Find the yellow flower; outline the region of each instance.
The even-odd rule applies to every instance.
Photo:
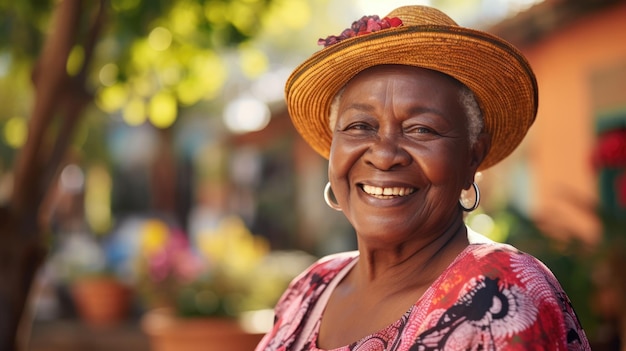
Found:
[[[269,246],[266,240],[251,233],[240,218],[236,217],[228,217],[221,221],[218,227],[212,231],[206,231],[200,234],[198,238],[198,245],[200,250],[207,260],[219,266],[230,274],[236,275],[242,275],[251,271],[254,267],[269,251]]]
[[[140,237],[141,237],[140,248],[142,255],[149,256],[160,250],[165,244],[168,239],[169,231],[168,225],[159,220],[149,220],[144,224]]]

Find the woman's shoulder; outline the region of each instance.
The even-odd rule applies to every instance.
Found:
[[[569,300],[558,280],[550,269],[542,262],[532,255],[518,249],[511,245],[492,241],[474,232],[474,240],[470,239],[470,244],[466,249],[444,273],[448,277],[456,277],[454,280],[459,293],[466,292],[487,283],[491,283],[499,291],[514,290],[516,296],[538,307],[548,304],[563,307],[562,304],[569,304]]]
[[[525,274],[538,274],[552,280],[556,279],[548,267],[542,262],[531,254],[520,250],[509,244],[496,242],[488,238],[483,235],[468,229],[468,236],[470,244],[464,253],[463,260],[465,265],[470,261],[476,266],[486,270],[485,274],[493,274],[500,271],[501,273],[512,271],[516,272],[516,275]]]
[[[514,343],[521,345],[531,345],[540,340],[554,349],[566,349],[567,343],[588,346],[586,338],[570,302],[566,294],[550,270],[534,256],[521,251],[510,245],[492,241],[473,233],[468,246],[431,287],[419,305],[418,311],[426,318],[418,320],[420,328],[424,328],[419,334],[416,344],[425,345],[433,341],[433,337],[445,335],[445,339],[476,343],[491,339],[494,344],[502,346]],[[447,327],[458,323],[458,327],[451,329]]]
[[[352,251],[328,255],[320,258],[292,280],[278,303],[279,306],[291,303],[295,300],[300,300],[301,302],[305,300],[315,300],[335,276],[344,268],[358,257],[358,252]]]
[[[327,255],[322,257],[315,262],[310,268],[325,267],[330,267],[335,268],[339,266],[344,266],[355,259],[359,256],[359,251],[348,251]]]
[[[275,306],[275,324],[271,331],[267,334],[262,343],[272,343],[276,349],[284,349],[275,345],[288,345],[293,343],[301,328],[310,317],[318,300],[334,278],[345,268],[358,257],[358,252],[346,252],[326,256],[318,259],[299,275],[293,279]]]
[[[312,264],[298,276],[293,280],[296,282],[305,279],[309,279],[313,276],[319,276],[331,279],[347,265],[356,259],[359,255],[357,251],[348,251],[350,252],[345,252],[327,255],[320,258]]]

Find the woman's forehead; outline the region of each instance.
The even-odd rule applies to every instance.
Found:
[[[377,65],[364,69],[358,73],[347,82],[344,88],[350,86],[356,81],[374,76],[377,77],[393,75],[419,78],[440,81],[445,84],[453,84],[463,88],[463,84],[454,78],[444,73],[429,69],[415,66],[403,65]]]
[[[440,72],[417,67],[396,65],[373,66],[361,72],[351,79],[338,94],[343,104],[356,100],[361,100],[374,97],[378,94],[383,94],[389,97],[406,100],[435,99],[440,100],[457,99],[463,86],[456,80]]]

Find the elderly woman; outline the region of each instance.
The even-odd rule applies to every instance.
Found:
[[[326,46],[297,68],[286,84],[287,105],[296,129],[314,149],[329,160],[329,181],[324,194],[328,205],[343,212],[357,233],[358,251],[324,257],[295,279],[276,306],[275,325],[258,346],[256,350],[587,350],[590,346],[568,299],[553,274],[535,258],[508,245],[492,242],[464,225],[463,214],[478,207],[479,189],[474,181],[475,173],[501,161],[518,145],[535,119],[537,107],[537,84],[532,70],[520,52],[503,40],[483,32],[461,27],[440,11],[428,7],[412,6],[397,8],[382,20],[376,16],[364,17],[340,35],[319,40]],[[458,199],[464,190],[476,193],[469,205]]]

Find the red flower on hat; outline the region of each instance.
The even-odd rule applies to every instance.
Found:
[[[378,31],[384,29],[401,26],[403,21],[397,17],[390,18],[386,17],[382,19],[376,15],[371,16],[363,16],[358,20],[353,22],[351,27],[344,30],[339,36],[331,35],[324,39],[320,38],[318,41],[318,45],[322,45],[326,47],[352,37],[363,35]]]

